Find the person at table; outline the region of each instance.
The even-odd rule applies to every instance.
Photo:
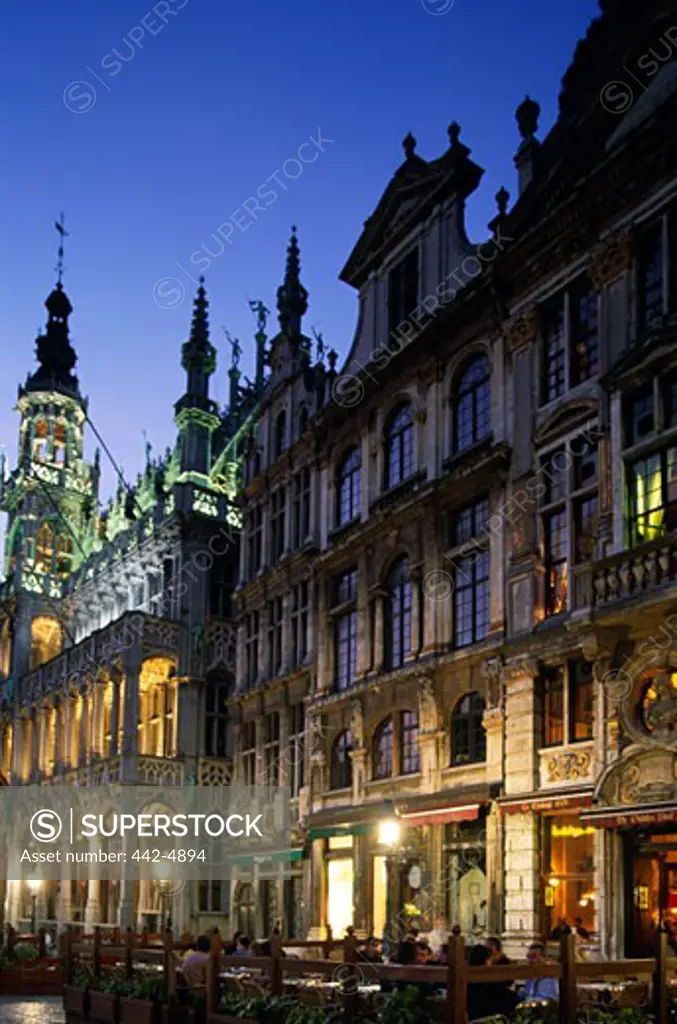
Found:
[[[551,940],[558,940],[570,933],[571,929],[565,917],[561,917],[558,922],[558,923],[551,931],[549,936]]]
[[[246,936],[240,933],[236,941],[236,945],[232,955],[235,956],[245,957],[250,956],[250,939]]]
[[[240,931],[236,931],[233,936],[233,940],[225,945],[224,950],[225,955],[233,955],[235,951],[239,938],[244,934]]]
[[[428,933],[421,937],[427,941],[434,954],[438,954],[443,944],[448,942],[448,930],[446,926],[446,921],[444,917],[436,917],[433,929]]]
[[[207,983],[207,967],[211,946],[210,938],[206,935],[200,935],[197,941],[197,950],[184,958],[181,965],[181,970],[188,988],[205,988]]]
[[[501,982],[469,982],[467,989],[467,1013],[470,1021],[498,1015],[508,1015],[513,1012],[517,1004],[517,995],[507,988],[506,984]],[[489,965],[490,953],[485,944],[477,944],[471,948],[468,958],[468,967],[484,967]]]
[[[383,959],[381,942],[376,936],[370,936],[366,941],[365,947],[358,952],[358,958],[370,963],[382,963]]]
[[[590,934],[588,930],[584,927],[583,923],[583,919],[579,916],[574,919],[574,929],[577,937],[585,941],[589,940]]]
[[[549,1001],[558,1001],[559,996],[558,979],[547,977],[527,979],[519,994],[519,1002],[536,1000]],[[527,961],[532,964],[544,963],[546,959],[544,943],[534,942],[529,947],[527,951]]]

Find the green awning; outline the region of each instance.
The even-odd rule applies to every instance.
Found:
[[[247,866],[251,866],[255,864],[288,863],[298,861],[303,859],[304,852],[302,848],[277,851],[256,855],[234,855],[228,858],[228,863],[232,865]]]
[[[325,839],[342,836],[359,835],[365,835],[371,833],[374,827],[374,823],[363,823],[354,825],[340,826],[331,826],[310,828],[308,833],[310,841],[317,839]]]

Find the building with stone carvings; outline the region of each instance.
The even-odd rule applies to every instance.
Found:
[[[209,339],[208,304],[202,283],[195,299],[190,335],[181,352],[187,388],[175,407],[176,443],[155,460],[149,447],[145,469],[131,485],[120,475],[115,497],[104,506],[99,502],[100,450],[91,464],[83,459],[85,434],[94,434],[114,461],[115,439],[101,439],[74,371],[76,356],[69,337],[72,307],[60,280],[46,301],[48,322],[36,345],[38,367],[18,390],[18,459],[13,471],[1,465],[0,503],[9,516],[5,540],[5,577],[0,588],[0,762],[5,781],[18,785],[30,783],[96,786],[106,782],[159,787],[187,784],[228,785],[232,776],[225,702],[234,685],[234,649],[230,601],[237,570],[240,517],[233,500],[237,482],[237,440],[256,403],[256,389],[240,386],[237,365],[230,370],[231,408],[224,413],[208,395],[216,352]],[[61,882],[43,883],[37,894],[36,923],[159,928],[162,896],[150,882],[70,881],[66,874]],[[229,893],[226,886],[190,883],[166,906],[179,930],[224,922]],[[5,882],[4,921],[17,927],[31,926],[31,894],[25,881]]]
[[[528,98],[518,107],[517,195],[497,194],[498,210],[484,238],[469,240],[464,216],[484,173],[471,156],[472,129],[452,124],[440,156],[424,159],[410,134],[404,141],[404,158],[367,221],[340,275],[358,294],[354,343],[340,372],[332,353],[312,368],[302,322],[308,304],[295,237],[290,244],[286,282],[279,294],[280,331],[270,344],[270,377],[243,446],[243,537],[237,605],[237,689],[229,704],[238,781],[289,785],[297,825],[287,881],[260,879],[257,863],[243,864],[232,889],[231,926],[262,934],[280,917],[288,934],[320,935],[354,925],[362,935],[394,928],[406,904],[424,931],[439,917],[472,935],[501,934],[512,954],[565,919],[581,918],[592,948],[608,954],[643,954],[664,916],[677,912],[677,643],[675,536],[677,525],[677,44],[667,1],[603,0],[563,79],[556,124],[539,139],[537,104]],[[380,826],[398,820],[399,835]]]

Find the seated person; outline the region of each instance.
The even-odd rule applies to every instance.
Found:
[[[209,959],[211,944],[209,937],[205,935],[200,935],[197,941],[197,950],[184,958],[181,964],[181,968],[186,984],[190,988],[199,988],[206,987],[207,981],[207,966]]]
[[[467,1013],[470,1021],[476,1020],[497,1015],[508,1015],[513,1012],[517,1004],[517,996],[502,982],[470,982],[467,989]],[[489,965],[490,953],[486,945],[478,944],[471,948],[468,959],[469,967],[481,967]]]
[[[519,1001],[541,1000],[558,1001],[559,996],[558,979],[554,978],[533,978],[526,981],[519,995]],[[529,963],[542,963],[546,960],[544,943],[534,942],[529,947],[527,951],[527,959]]]
[[[239,935],[237,939],[236,946],[232,954],[234,956],[240,956],[245,957],[250,956],[250,939],[244,935]]]
[[[489,952],[489,957],[488,964],[491,966],[497,966],[508,965],[511,963],[510,959],[506,956],[502,950],[502,944],[500,939],[496,937],[490,937],[486,939],[485,944]]]
[[[381,963],[383,960],[381,945],[381,941],[375,936],[370,936],[367,940],[365,946],[358,953],[358,958],[371,963]]]
[[[587,940],[590,938],[590,934],[588,930],[584,927],[583,923],[583,919],[580,917],[576,917],[574,920],[574,926],[575,932],[578,937],[583,940]]]

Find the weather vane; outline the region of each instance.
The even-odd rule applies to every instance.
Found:
[[[64,238],[70,235],[65,231],[63,211],[60,215],[60,220],[54,222],[55,228],[60,236],[58,252],[58,260],[56,269],[58,277],[58,284],[60,285],[62,281],[64,266],[63,262],[64,254],[64,247],[63,242]]]

